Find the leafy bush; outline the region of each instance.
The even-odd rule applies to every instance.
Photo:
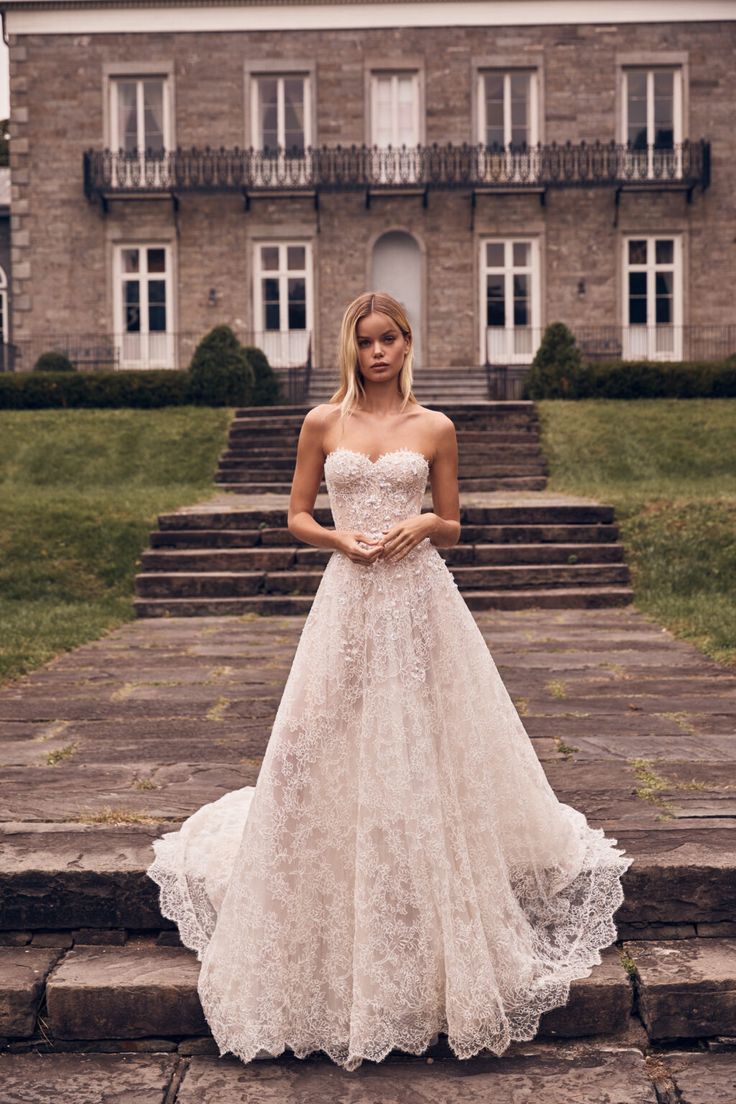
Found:
[[[573,335],[566,325],[560,322],[555,322],[546,327],[525,382],[524,397],[534,399],[572,397],[569,393],[582,367],[582,357]]]
[[[575,399],[598,398],[616,399],[665,398],[725,398],[736,397],[736,362],[731,357],[728,361],[686,363],[654,361],[623,361],[594,363],[583,365],[573,372],[548,373],[543,392],[539,386],[525,388],[525,396],[531,398],[560,398]]]
[[[217,325],[198,344],[189,367],[190,396],[193,402],[208,405],[250,405],[254,387],[254,372],[245,350],[230,327],[226,325]]]
[[[259,406],[276,405],[281,399],[281,387],[278,379],[270,365],[266,356],[260,348],[253,346],[245,346],[245,352],[254,372],[255,381],[250,405]]]
[[[70,372],[75,371],[74,366],[70,360],[65,354],[58,351],[47,351],[38,357],[33,367],[33,371],[54,372]]]

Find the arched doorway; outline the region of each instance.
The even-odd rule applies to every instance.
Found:
[[[421,368],[424,363],[422,343],[423,319],[422,282],[422,258],[420,246],[412,235],[403,231],[393,230],[382,234],[374,244],[372,263],[372,286],[374,290],[386,291],[400,301],[405,306],[414,336],[414,368]]]

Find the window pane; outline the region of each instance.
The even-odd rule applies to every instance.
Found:
[[[264,316],[264,330],[280,330],[279,280],[276,278],[267,278],[262,281]]]
[[[485,141],[488,146],[501,148],[505,146],[504,127],[504,115],[503,100],[504,78],[502,73],[489,73],[484,76],[485,90],[486,130]]]
[[[629,71],[627,75],[627,99],[628,129],[627,138],[633,148],[646,148],[647,144],[647,73],[643,71]]]
[[[166,268],[165,261],[165,249],[161,248],[149,248],[147,251],[147,265],[149,273],[156,272],[165,272]]]
[[[149,320],[148,328],[150,332],[166,332],[166,288],[165,281],[153,280],[148,282],[148,296],[149,304],[148,308]]]
[[[525,274],[515,274],[513,278],[514,308],[514,326],[525,326],[529,324],[528,283],[528,276]]]
[[[655,247],[655,256],[657,264],[672,264],[674,261],[674,242],[670,239],[656,240]]]
[[[259,136],[261,147],[265,149],[275,149],[279,146],[278,132],[277,80],[273,78],[261,78],[257,80],[259,112],[260,134]]]
[[[288,278],[288,330],[301,330],[306,329],[306,303],[305,298],[306,292],[304,278]]]
[[[278,270],[279,266],[279,250],[278,246],[261,246],[261,266],[263,270]]]
[[[285,78],[283,82],[284,90],[284,108],[285,124],[284,145],[288,148],[296,147],[303,150],[305,143],[304,118],[304,78],[298,77],[296,78]]]
[[[655,277],[656,297],[656,322],[659,324],[669,324],[673,322],[672,302],[673,284],[672,286],[673,276],[672,272],[658,272]]]
[[[415,125],[415,98],[416,83],[413,76],[398,76],[397,85],[397,121],[398,129],[395,139],[396,144],[400,145],[415,146],[418,141]]]
[[[140,286],[137,280],[124,281],[123,288],[124,326],[126,332],[140,332]]]
[[[505,323],[504,298],[504,278],[502,274],[487,275],[487,325],[491,327],[503,327]]]
[[[304,271],[306,267],[306,251],[304,246],[287,246],[287,268],[291,271]]]
[[[647,324],[647,280],[646,273],[632,272],[629,275],[629,324]]]
[[[163,80],[155,81],[145,81],[143,86],[144,102],[144,143],[146,148],[160,153],[164,147],[163,94]]]
[[[523,74],[515,73],[510,76],[511,102],[511,141],[514,146],[529,145],[529,117],[530,79],[529,74]]]
[[[629,243],[629,265],[642,265],[646,264],[647,256],[647,240],[631,240]]]
[[[674,76],[672,72],[654,72],[654,144],[660,148],[672,148],[674,137],[673,114],[673,88]]]
[[[129,273],[134,273],[139,271],[139,249],[122,249],[122,267],[124,272]]]
[[[118,139],[123,150],[128,153],[132,152],[138,147],[137,117],[137,89],[135,81],[117,81],[118,129]]]
[[[489,268],[503,268],[504,264],[504,243],[500,242],[486,244],[486,263]]]
[[[530,263],[530,243],[526,242],[513,242],[513,265],[516,267],[529,267]]]
[[[373,132],[374,144],[380,147],[385,147],[394,143],[393,138],[392,113],[391,76],[375,76],[374,81],[374,105],[375,109],[373,123]]]

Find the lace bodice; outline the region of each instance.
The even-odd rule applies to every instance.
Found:
[[[374,461],[365,453],[344,448],[338,448],[327,455],[324,466],[325,476],[335,527],[339,529],[357,529],[377,538],[385,530],[406,517],[420,513],[429,470],[429,463],[422,453],[406,448],[397,449],[384,453]]]

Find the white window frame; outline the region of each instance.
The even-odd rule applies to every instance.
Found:
[[[384,185],[413,183],[417,176],[417,164],[414,152],[422,143],[422,75],[418,67],[392,67],[372,68],[369,74],[370,129],[369,138],[373,161],[371,176],[373,184]],[[378,82],[387,78],[391,80],[392,137],[396,138],[398,130],[398,81],[402,78],[411,80],[413,93],[413,123],[415,142],[406,144],[391,141],[386,145],[379,144],[377,131],[378,109]]]
[[[144,153],[145,147],[140,141],[144,126],[144,92],[143,87],[146,82],[159,81],[162,85],[163,127],[163,151],[170,151],[172,147],[171,106],[170,79],[166,74],[143,73],[137,74],[120,74],[110,75],[110,147],[115,152],[122,148],[121,136],[119,132],[118,89],[120,82],[136,83],[136,108],[138,135],[138,148]]]
[[[378,109],[377,105],[378,85],[379,80],[391,79],[392,132],[395,138],[398,131],[398,79],[410,78],[412,83],[413,97],[413,121],[416,140],[413,144],[408,144],[407,148],[421,144],[421,114],[420,101],[421,97],[420,76],[418,69],[392,69],[372,69],[370,76],[371,100],[371,127],[370,146],[378,146],[376,126],[377,128]],[[394,149],[399,148],[399,141],[394,140],[389,143]]]
[[[314,327],[313,267],[312,242],[304,238],[291,237],[286,239],[260,239],[253,242],[254,304],[254,341],[263,350],[269,361],[275,368],[298,367],[306,362]],[[302,330],[288,330],[288,278],[297,274],[301,274],[301,270],[288,270],[286,260],[288,247],[305,248],[305,267],[304,271],[306,304],[305,316],[306,328]],[[279,278],[280,327],[278,331],[264,329],[264,306],[262,281],[266,278]],[[279,270],[263,269],[261,250],[265,247],[275,247],[279,249]]]
[[[254,71],[250,74],[251,131],[254,149],[263,150],[263,139],[260,116],[260,94],[259,81],[267,79],[275,80],[277,84],[277,143],[280,148],[284,146],[285,103],[284,92],[284,82],[288,80],[301,79],[303,83],[304,125],[304,138],[303,145],[306,150],[313,145],[312,126],[312,99],[311,74],[307,72],[285,70],[280,72]]]
[[[541,339],[541,271],[539,238],[533,235],[518,234],[510,237],[490,235],[479,238],[480,312],[480,347],[481,363],[502,364],[530,364]],[[505,327],[487,327],[487,274],[501,272],[504,276],[504,305]],[[529,304],[532,323],[524,328],[515,326],[513,316],[513,277],[518,271],[530,275]],[[490,244],[502,244],[504,248],[504,268],[488,265],[486,261],[486,246]],[[515,266],[513,262],[513,244],[528,244],[530,248],[530,264],[526,266]]]
[[[148,240],[115,242],[113,252],[113,321],[119,364],[122,369],[156,369],[176,367],[176,353],[173,327],[174,309],[173,250],[170,242]],[[166,331],[148,331],[148,290],[149,274],[151,279],[164,280],[166,300]],[[123,296],[124,283],[137,278],[140,285],[140,302],[141,328],[139,332],[126,332]],[[123,272],[123,251],[136,248],[145,262],[145,270],[133,275]],[[147,249],[163,249],[165,258],[165,273],[149,273],[147,269]]]
[[[622,239],[622,311],[623,359],[669,360],[678,361],[682,359],[683,313],[683,294],[682,235],[675,233],[643,234],[627,233]],[[645,272],[647,279],[647,323],[631,324],[629,320],[629,272]],[[656,323],[656,275],[662,271],[673,271],[672,296],[673,320],[670,324]],[[632,265],[629,261],[629,245],[630,241],[647,241],[647,262],[643,265]],[[656,263],[656,241],[673,241],[673,263]]]
[[[684,129],[683,65],[679,64],[628,64],[621,67],[621,139],[623,146],[628,143],[629,78],[632,73],[645,73],[647,82],[647,144],[644,150],[627,150],[625,155],[627,175],[635,179],[652,179],[662,176],[676,179],[682,177],[682,147]],[[654,113],[655,109],[654,82],[655,73],[673,73],[673,149],[654,150]]]
[[[486,111],[485,78],[490,75],[499,75],[503,77],[504,94],[503,98],[504,114],[504,149],[510,145],[512,129],[511,116],[511,76],[522,74],[529,76],[529,135],[528,148],[536,147],[539,141],[539,76],[536,68],[513,68],[503,69],[492,67],[487,67],[478,70],[477,101],[477,143],[486,146]]]

